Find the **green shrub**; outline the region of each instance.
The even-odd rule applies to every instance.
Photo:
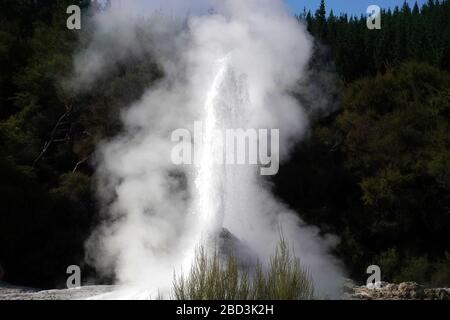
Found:
[[[395,282],[403,282],[412,281],[417,282],[421,284],[428,284],[428,279],[430,279],[430,275],[433,271],[433,263],[431,263],[426,256],[420,256],[418,257],[412,257],[406,260],[403,266],[398,273],[394,279]]]
[[[390,282],[394,281],[395,276],[398,272],[401,263],[401,259],[400,259],[397,251],[395,248],[391,248],[381,253],[373,260],[372,264],[379,265],[381,269],[382,273],[382,280]]]
[[[289,249],[285,240],[281,238],[274,255],[269,259],[267,271],[263,270],[262,264],[258,262],[252,274],[245,270],[240,270],[235,255],[228,255],[224,261],[221,260],[217,251],[210,257],[202,246],[197,250],[195,260],[188,277],[174,275],[174,298],[180,300],[267,300],[271,299],[278,300],[305,300],[314,298],[314,288],[312,279],[307,269],[302,267],[300,261]]]
[[[400,256],[394,248],[392,248],[378,255],[373,262],[374,264],[378,264],[382,271],[382,279],[385,281],[398,283],[403,282],[413,281],[425,286],[438,287],[448,287],[450,284],[450,254],[446,253],[444,257],[439,259],[431,259],[425,255],[421,256],[407,256],[409,255]]]
[[[445,258],[440,260],[439,262],[435,264],[435,269],[432,275],[431,280],[431,285],[434,286],[438,287],[439,286],[446,287],[450,286],[450,253],[447,252],[445,255]]]

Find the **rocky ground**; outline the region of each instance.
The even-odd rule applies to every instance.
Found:
[[[0,300],[79,300],[90,299],[94,297],[99,296],[113,292],[117,288],[113,286],[87,286],[73,289],[57,290],[45,290],[43,291],[31,288],[14,286],[0,282]]]
[[[369,287],[365,285],[361,286],[356,285],[351,281],[347,281],[344,287],[343,299],[364,300],[450,300],[450,288],[427,288],[414,282],[405,282],[398,284],[383,282],[379,282],[375,285]]]
[[[134,291],[129,291],[113,286],[87,286],[75,289],[55,290],[47,290],[43,291],[32,288],[13,286],[0,282],[0,300],[70,300],[103,299],[109,300],[120,299],[148,299],[152,296],[149,293],[142,291],[138,293]],[[450,288],[426,288],[413,282],[406,282],[398,284],[393,284],[384,282],[380,282],[372,288],[365,286],[360,286],[349,280],[345,284],[342,299],[347,300],[413,300],[417,299],[434,300],[450,300]]]

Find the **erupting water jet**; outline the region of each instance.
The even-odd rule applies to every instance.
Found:
[[[105,220],[87,242],[88,262],[111,275],[111,269],[119,284],[151,291],[155,297],[157,292],[170,293],[174,271],[186,273],[193,263],[197,246],[201,244],[210,248],[236,246],[241,261],[266,261],[273,253],[279,239],[280,228],[296,254],[311,271],[318,290],[331,296],[337,292],[342,274],[338,262],[327,253],[335,243],[334,238],[322,239],[317,228],[306,226],[296,213],[289,210],[272,195],[268,181],[257,170],[278,171],[278,159],[288,155],[291,145],[302,137],[307,121],[303,109],[289,93],[300,79],[309,61],[312,45],[303,26],[287,13],[281,1],[247,0],[217,1],[215,13],[189,17],[185,23],[162,22],[142,28],[141,24],[113,6],[97,19],[102,31],[93,35],[92,45],[83,52],[83,57],[90,56],[103,63],[91,63],[89,70],[79,65],[76,82],[92,83],[106,68],[109,61],[99,60],[103,55],[105,35],[119,44],[108,48],[125,49],[117,54],[118,61],[131,52],[138,56],[148,49],[164,71],[164,78],[149,88],[142,98],[123,113],[124,133],[101,145],[98,154],[98,188],[106,213]],[[266,149],[256,166],[254,159],[243,165],[229,165],[228,151],[215,133],[228,129],[267,130],[266,138],[279,140],[280,144],[268,146],[264,135],[256,135],[259,151]],[[200,119],[203,127],[201,150],[194,150],[195,165],[178,165],[170,159],[174,145],[170,135],[178,128],[189,128]],[[148,30],[149,44],[135,37],[136,30]],[[214,161],[225,155],[223,163]]]

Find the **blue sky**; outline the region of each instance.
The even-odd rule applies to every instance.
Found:
[[[342,12],[346,12],[350,15],[356,15],[358,16],[366,13],[366,10],[369,5],[377,5],[384,8],[399,6],[403,4],[404,0],[324,0],[327,8],[327,15],[332,7],[335,14],[337,15]],[[293,13],[298,13],[302,12],[304,7],[305,7],[313,12],[319,7],[320,0],[284,0],[290,8]],[[412,8],[416,0],[410,0],[406,2],[408,2]],[[426,2],[426,0],[417,0],[419,6]]]

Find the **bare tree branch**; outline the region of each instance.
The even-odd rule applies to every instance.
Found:
[[[61,115],[52,130],[48,141],[46,141],[40,153],[34,161],[32,167],[34,168],[35,166],[42,158],[48,150],[50,146],[54,143],[59,142],[66,142],[67,138],[70,133],[66,134],[66,137],[63,139],[56,139],[56,135],[58,131],[58,130],[71,113],[73,109],[72,105],[67,105],[66,103],[66,109],[65,113]]]
[[[90,156],[90,155],[81,160],[77,162],[77,163],[74,168],[72,172],[74,173],[78,170],[79,166],[83,164],[84,163],[89,160]]]

